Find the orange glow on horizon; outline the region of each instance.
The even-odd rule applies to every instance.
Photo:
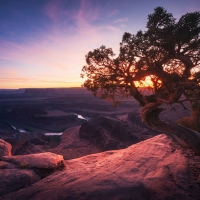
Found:
[[[83,82],[68,82],[64,83],[63,81],[63,83],[55,82],[39,82],[39,81],[34,83],[32,82],[25,82],[27,83],[21,82],[7,82],[1,83],[1,87],[0,89],[17,89],[24,88],[22,89],[29,88],[62,88],[77,87],[81,87],[81,86]]]
[[[146,76],[144,80],[138,81],[133,82],[135,83],[136,87],[140,87],[153,88],[154,87],[153,83],[152,78],[156,78],[153,76]],[[157,80],[157,86],[159,87],[161,83],[161,80]]]

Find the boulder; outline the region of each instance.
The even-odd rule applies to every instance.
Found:
[[[66,166],[65,170],[55,173],[28,187],[2,197],[3,200],[8,200],[12,199],[19,200],[23,199],[36,200],[43,198],[50,200],[58,200],[62,199],[73,200],[100,200],[104,199],[109,200],[135,199],[146,200],[174,200],[178,199],[191,200],[200,200],[200,186],[197,180],[195,183],[192,174],[199,171],[195,167],[193,172],[189,172],[191,168],[189,163],[191,159],[198,159],[196,163],[200,163],[200,158],[193,155],[187,154],[179,147],[177,147],[171,138],[162,134],[133,145],[125,149],[115,150],[94,154],[71,160],[66,161]]]
[[[3,169],[13,169],[18,167],[15,165],[15,164],[3,161],[0,161],[0,170]]]
[[[1,170],[0,168],[0,196],[20,189],[28,186],[40,180],[42,178],[32,170],[30,169],[20,169],[22,170],[16,169],[5,169]]]
[[[8,162],[18,165],[19,167],[26,168],[34,168],[51,169],[55,169],[63,165],[64,160],[62,155],[58,155],[50,152],[44,152],[46,153],[30,154],[26,155],[8,156],[3,156],[2,160]]]
[[[5,141],[1,139],[0,140],[0,158],[1,160],[2,156],[11,156],[11,152],[12,146],[8,143]]]

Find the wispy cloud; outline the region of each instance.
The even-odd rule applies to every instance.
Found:
[[[32,81],[36,81],[36,79],[24,78],[20,78],[16,77],[14,78],[0,78],[0,81],[4,81],[13,82],[27,82],[28,80],[28,82]]]
[[[45,11],[44,9],[46,15],[51,19],[55,21],[57,21],[58,17],[59,19],[59,14],[58,1],[54,0],[52,0],[48,2],[45,7]]]
[[[98,24],[94,23],[99,17],[101,13],[99,7],[92,6],[90,1],[82,0],[79,9],[75,11],[64,10],[57,1],[52,0],[44,7],[46,15],[52,20],[53,25],[39,33],[32,39],[26,38],[23,43],[13,42],[5,40],[6,39],[0,41],[0,61],[1,63],[0,68],[1,88],[3,80],[11,85],[12,81],[16,87],[15,83],[19,82],[18,87],[22,87],[22,84],[34,87],[34,85],[47,85],[51,86],[61,84],[66,87],[74,83],[81,85],[82,80],[80,76],[82,66],[85,65],[85,55],[89,51],[99,47],[103,44],[114,49],[115,53],[118,49],[118,41],[119,43],[123,32],[120,28],[114,25],[112,21],[105,23],[100,23]],[[67,28],[58,28],[57,25],[61,26],[66,15],[68,15],[68,20],[73,22],[73,24],[68,24]],[[73,31],[69,34],[69,29]],[[2,71],[3,68],[8,70]]]
[[[114,23],[123,23],[128,22],[128,18],[126,16],[125,18],[121,18],[114,20]]]
[[[119,12],[119,10],[115,9],[113,10],[109,13],[110,18],[112,16],[113,16],[117,15]]]

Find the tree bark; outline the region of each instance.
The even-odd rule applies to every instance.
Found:
[[[195,153],[195,155],[200,155],[200,133],[197,132],[185,127],[175,124],[170,123],[166,123],[160,120],[159,116],[161,112],[166,109],[163,109],[158,107],[162,104],[158,103],[147,103],[142,109],[140,113],[143,122],[150,127],[173,138],[175,141],[183,147],[188,148],[192,148]]]

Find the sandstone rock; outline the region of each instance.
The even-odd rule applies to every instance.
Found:
[[[27,140],[21,140],[23,141],[15,142],[15,144],[13,144],[12,153],[14,155],[22,155],[31,154],[42,153],[43,151],[35,145],[31,143]]]
[[[0,160],[2,156],[11,156],[11,152],[12,146],[8,143],[5,141],[1,139],[0,140]]]
[[[5,161],[16,164],[20,167],[29,168],[37,168],[52,169],[57,168],[63,164],[64,160],[62,155],[58,155],[50,152],[44,152],[46,153],[30,154],[26,155],[10,156],[4,156],[2,159]]]
[[[38,181],[42,178],[32,170],[28,169],[20,169],[22,170],[14,169],[2,169],[4,170],[0,170],[0,196],[18,190]]]
[[[0,169],[13,169],[18,167],[15,165],[15,164],[3,161],[0,161]]]
[[[100,200],[104,199],[109,200],[135,199],[146,200],[174,200],[178,199],[191,200],[196,200],[200,199],[200,186],[194,183],[188,170],[189,168],[188,163],[190,158],[185,156],[182,150],[176,150],[172,149],[173,140],[165,135],[159,135],[131,146],[125,149],[109,151],[101,153],[89,155],[84,157],[66,161],[66,169],[61,172],[57,172],[34,184],[27,188],[22,189],[18,191],[2,197],[3,200],[8,200],[12,199],[17,200],[25,199],[34,200],[38,200],[44,197],[49,200],[58,200],[62,199],[73,200]]]
[[[136,143],[154,136],[158,134],[158,133],[147,131],[149,130],[144,127],[138,125],[142,125],[140,124],[134,124],[127,122],[111,118],[109,117],[99,116],[95,118],[94,118],[83,124],[82,125],[80,129],[80,137],[85,138],[92,142],[93,143],[102,151],[110,150],[119,149],[125,148],[131,145]]]
[[[48,143],[48,137],[46,136],[42,133],[38,132],[24,132],[23,134],[21,133],[15,133],[13,136],[13,138],[17,141],[22,141],[26,140],[35,145],[43,145],[47,143]]]
[[[54,153],[63,155],[64,159],[67,160],[76,158],[99,152],[99,151],[96,146],[87,139],[81,138],[80,137],[79,132],[80,126],[76,126],[65,130],[62,135],[61,137],[61,141],[59,145],[55,148],[51,149],[48,150]]]
[[[108,117],[100,116],[94,118],[82,124],[81,129],[79,126],[70,128],[65,130],[62,135],[60,144],[55,148],[47,150],[57,154],[62,154],[65,160],[73,159],[94,153],[110,150],[126,148],[132,144],[149,138],[154,136],[158,134],[146,127],[141,121],[140,116],[137,116],[137,113],[132,113],[135,118],[132,122],[127,121],[128,115],[121,120],[116,119]]]

